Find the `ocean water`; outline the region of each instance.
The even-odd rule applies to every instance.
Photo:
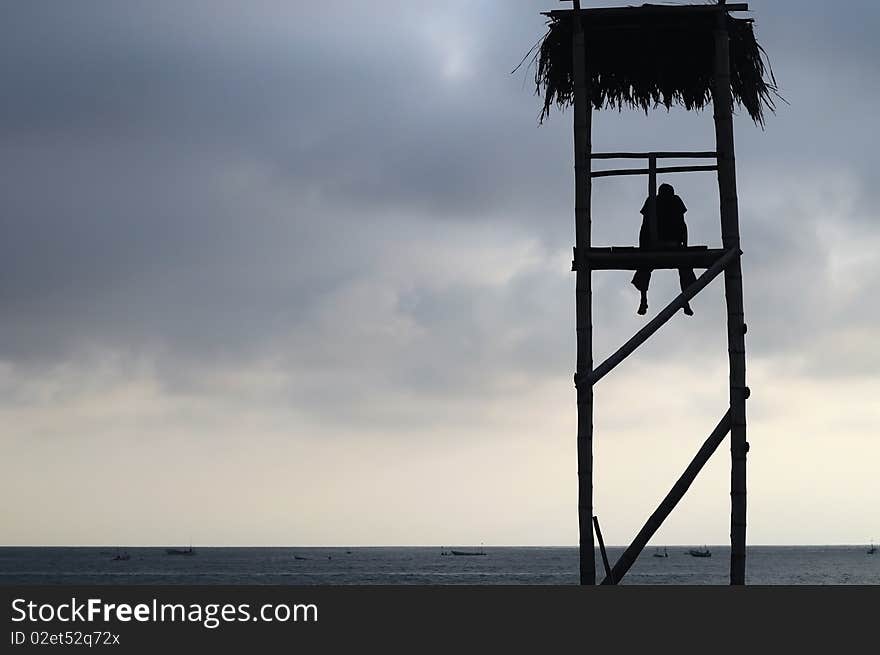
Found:
[[[168,556],[163,548],[129,548],[130,560],[113,561],[117,549],[102,547],[1,547],[0,552],[0,584],[279,584],[283,585],[414,584],[441,585],[463,584],[478,585],[530,584],[577,585],[578,560],[576,547],[486,547],[484,557],[442,556],[440,547],[312,548],[289,547],[197,547],[195,556]],[[817,546],[773,547],[757,546],[748,548],[747,583],[762,585],[880,585],[880,553],[869,555],[865,546]],[[665,585],[724,585],[728,583],[729,547],[711,546],[711,558],[696,558],[688,554],[685,546],[668,547],[668,558],[653,557],[654,548],[645,550],[622,584]],[[611,547],[608,552],[612,564],[624,549]],[[597,552],[597,567],[602,570],[601,559]]]

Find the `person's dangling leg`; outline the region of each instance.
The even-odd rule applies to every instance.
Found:
[[[679,269],[680,286],[683,293],[688,287],[689,287],[696,282],[696,277],[692,269]],[[684,313],[691,317],[694,313],[689,303],[686,303],[683,308]]]
[[[648,306],[647,293],[649,287],[651,275],[651,269],[641,269],[636,271],[631,281],[631,283],[641,292],[640,303],[637,313],[640,315],[646,314]]]

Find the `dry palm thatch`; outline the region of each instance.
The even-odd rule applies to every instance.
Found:
[[[591,89],[591,102],[596,109],[632,107],[645,110],[662,105],[669,108],[675,103],[689,109],[703,109],[712,101],[716,17],[714,12],[687,11],[687,7],[645,5],[609,15],[586,13],[582,16]],[[755,38],[751,19],[738,19],[727,16],[730,39],[731,86],[734,101],[746,109],[756,124],[764,125],[764,108],[775,111],[774,99],[779,97],[775,80],[764,51]],[[572,70],[572,22],[570,12],[552,12],[548,21],[548,30],[533,56],[537,92],[544,99],[541,120],[548,116],[553,105],[563,108],[573,103],[574,85]]]

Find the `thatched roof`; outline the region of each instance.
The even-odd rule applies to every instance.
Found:
[[[604,12],[600,10],[583,11],[582,18],[591,83],[592,103],[596,109],[632,107],[647,111],[650,107],[680,105],[688,109],[701,109],[711,104],[717,11],[708,11],[706,6],[678,6],[644,5]],[[738,19],[727,15],[730,44],[731,86],[734,101],[746,109],[756,123],[764,125],[764,109],[775,110],[774,97],[778,97],[776,84],[765,53],[754,37],[752,19]],[[548,30],[533,58],[537,91],[544,99],[541,121],[545,118],[554,104],[562,108],[572,103],[574,92],[572,69],[572,15],[570,11],[548,13]]]

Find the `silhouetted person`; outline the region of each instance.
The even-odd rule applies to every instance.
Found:
[[[650,198],[646,199],[641,211],[643,218],[639,236],[639,247],[646,250],[667,250],[687,247],[687,228],[684,218],[687,209],[679,196],[675,194],[672,186],[668,184],[660,184],[656,199],[656,224],[657,237],[655,241],[652,237],[649,219]],[[645,315],[648,307],[647,296],[651,275],[651,269],[636,270],[631,282],[642,293],[638,314]],[[680,287],[683,291],[697,280],[692,269],[679,268]],[[686,315],[694,315],[689,303],[683,308]]]

